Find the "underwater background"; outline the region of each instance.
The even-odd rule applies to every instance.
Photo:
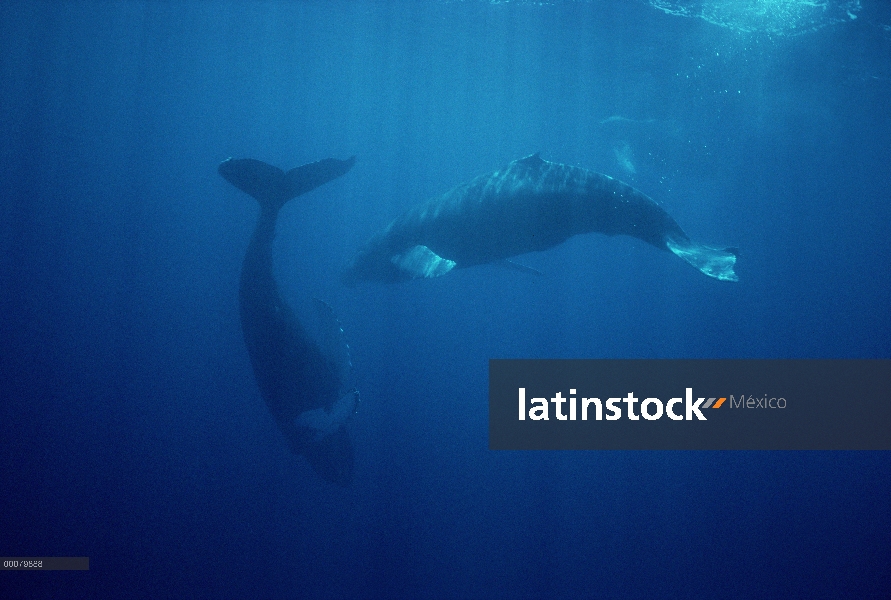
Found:
[[[303,2],[1,2],[0,14],[0,556],[89,556],[90,571],[0,573],[2,597],[381,598],[780,597],[891,598],[891,455],[887,452],[497,452],[488,450],[488,359],[494,358],[891,358],[891,6],[883,0],[456,2],[307,1]],[[360,244],[407,208],[535,151],[547,160],[589,168],[622,179],[658,201],[697,242],[740,248],[739,283],[717,282],[637,239],[590,234],[518,260],[545,273],[540,278],[487,265],[409,284],[342,286],[339,273]],[[356,451],[356,477],[347,490],[326,483],[289,450],[259,395],[240,330],[237,279],[259,207],[216,174],[217,163],[231,156],[257,158],[286,169],[325,157],[358,157],[350,173],[288,204],[281,213],[273,257],[282,294],[309,322],[315,297],[333,305],[349,341],[362,402],[350,428]]]

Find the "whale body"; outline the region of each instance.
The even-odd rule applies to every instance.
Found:
[[[351,285],[359,281],[394,282],[442,276],[455,269],[505,260],[524,253],[549,249],[576,235],[595,232],[636,237],[660,249],[672,252],[708,276],[724,281],[738,281],[734,268],[738,253],[736,248],[715,249],[692,241],[673,218],[649,197],[629,185],[605,175],[581,168],[545,161],[536,154],[511,162],[505,169],[479,177],[427,202],[409,209],[366,243],[351,260],[343,274],[344,282]]]
[[[278,213],[286,202],[346,173],[354,164],[354,157],[347,160],[327,159],[298,167],[287,172],[255,159],[229,159],[220,164],[218,170],[223,178],[258,200],[261,211],[242,266],[239,295],[240,314],[243,334],[258,386],[269,411],[295,454],[304,455],[318,474],[328,481],[345,486],[351,482],[354,469],[354,451],[345,426],[359,402],[358,390],[348,388],[349,359],[340,327],[329,306],[317,300],[317,305],[329,343],[328,353],[312,338],[280,295],[273,275],[272,246]]]

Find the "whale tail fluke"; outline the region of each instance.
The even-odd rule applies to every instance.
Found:
[[[258,200],[263,208],[277,210],[290,200],[308,192],[348,172],[355,162],[355,156],[345,160],[329,158],[297,167],[286,172],[276,167],[255,159],[227,159],[219,165],[218,170],[221,176],[236,187]]]
[[[722,281],[738,281],[738,276],[734,273],[734,268],[738,255],[738,249],[733,247],[722,249],[717,249],[699,244],[689,239],[676,239],[672,237],[666,237],[666,245],[669,250],[705,274]]]

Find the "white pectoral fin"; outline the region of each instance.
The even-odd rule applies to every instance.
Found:
[[[358,390],[353,389],[345,394],[328,410],[320,408],[301,413],[294,423],[299,427],[309,429],[314,432],[314,441],[320,440],[334,433],[344,424],[348,422],[357,411],[360,399]]]
[[[678,240],[668,237],[665,242],[669,250],[705,274],[723,281],[738,281],[738,276],[734,273],[734,268],[737,258],[738,252],[736,248],[717,249],[701,245],[691,240]]]
[[[424,245],[418,245],[411,248],[402,254],[394,255],[391,260],[401,271],[407,274],[412,278],[429,278],[441,276],[449,272],[456,266],[455,262],[439,256]]]

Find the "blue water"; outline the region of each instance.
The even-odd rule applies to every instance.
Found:
[[[798,358],[891,357],[891,14],[885,1],[769,2],[340,2],[4,2],[0,9],[0,556],[89,556],[89,572],[0,573],[0,597],[306,598],[891,597],[891,456],[886,452],[489,452],[486,366],[489,358],[710,357]],[[368,237],[415,203],[533,152],[619,177],[653,197],[699,242],[741,248],[738,284],[713,280],[636,239],[588,235],[521,261],[545,273],[539,278],[487,265],[458,271],[437,280],[344,288],[340,268]],[[358,156],[353,171],[284,208],[273,253],[282,293],[308,319],[315,296],[334,306],[349,340],[363,404],[350,428],[357,452],[356,478],[348,490],[326,484],[286,448],[259,395],[241,335],[237,299],[239,269],[257,213],[256,203],[217,176],[216,165],[229,156],[258,158],[287,169],[319,158]]]

